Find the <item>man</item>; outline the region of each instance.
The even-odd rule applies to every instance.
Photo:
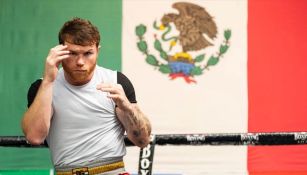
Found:
[[[128,78],[121,73],[98,66],[96,63],[100,47],[100,36],[97,28],[88,21],[80,18],[74,18],[64,24],[59,33],[59,45],[51,49],[46,59],[44,74],[42,80],[38,80],[31,85],[28,94],[28,109],[23,116],[22,125],[23,131],[29,143],[36,145],[43,143],[46,138],[50,150],[54,166],[58,174],[95,174],[112,175],[124,173],[124,165],[122,161],[126,152],[124,142],[124,132],[126,131],[128,138],[136,145],[140,147],[144,147],[148,144],[151,131],[151,127],[148,119],[141,111],[136,103],[134,88]],[[63,68],[59,69],[60,64]]]

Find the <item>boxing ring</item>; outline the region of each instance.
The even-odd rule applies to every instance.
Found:
[[[267,132],[263,133],[223,133],[201,134],[167,134],[151,135],[151,140],[150,144],[146,147],[140,150],[138,168],[138,174],[152,175],[152,167],[154,163],[154,157],[155,145],[167,146],[168,145],[181,145],[200,146],[204,145],[219,146],[225,145],[234,146],[251,145],[256,146],[291,145],[300,145],[307,144],[307,132]],[[48,147],[46,142],[40,145],[32,145],[27,142],[24,136],[0,136],[0,147],[20,147],[39,148],[43,148]],[[126,146],[135,146],[127,139],[129,138],[125,137],[125,142]]]

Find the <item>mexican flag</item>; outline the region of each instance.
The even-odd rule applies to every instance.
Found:
[[[21,135],[19,122],[26,105],[26,93],[31,82],[42,76],[43,64],[49,49],[57,44],[57,32],[64,22],[76,16],[91,20],[99,29],[102,35],[101,50],[98,63],[103,66],[123,72],[133,83],[139,105],[151,120],[154,134],[228,133],[267,132],[292,132],[307,131],[307,64],[306,43],[307,15],[305,11],[307,0],[190,0],[185,2],[176,0],[125,0],[103,1],[97,0],[89,1],[41,1],[37,0],[21,1],[2,0],[0,4],[1,32],[0,48],[3,56],[0,60],[0,90],[2,111],[0,118],[1,124],[0,135]],[[156,146],[153,167],[154,174],[180,174],[185,175],[202,174],[307,174],[307,146]],[[35,169],[50,168],[49,155],[48,150],[33,150],[18,148],[0,148],[0,169],[30,168]],[[129,147],[125,160],[127,171],[137,173],[139,148]],[[4,157],[13,156],[9,161]]]

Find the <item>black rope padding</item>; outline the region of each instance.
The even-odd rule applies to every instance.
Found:
[[[307,132],[271,132],[269,133],[227,133],[205,134],[169,134],[155,135],[156,140],[155,143],[157,145],[296,145],[307,144]],[[24,136],[0,136],[0,146],[9,147],[48,147],[47,143],[39,145],[32,145],[27,142]],[[125,142],[126,146],[133,146],[133,143],[125,136]]]
[[[292,145],[307,144],[307,132],[277,132],[275,133],[234,133],[212,134],[183,134],[179,135],[177,134],[171,135],[173,134],[163,135],[156,135],[156,145],[165,145],[169,144],[174,145]]]

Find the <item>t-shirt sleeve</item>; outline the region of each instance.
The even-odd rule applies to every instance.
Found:
[[[30,106],[33,102],[40,86],[42,81],[42,79],[39,79],[37,80],[31,84],[31,85],[28,91],[27,97],[28,103],[28,107],[30,107]]]
[[[135,91],[133,86],[131,82],[123,73],[119,72],[117,72],[117,83],[120,84],[121,84],[128,99],[131,103],[137,103],[136,98]]]

